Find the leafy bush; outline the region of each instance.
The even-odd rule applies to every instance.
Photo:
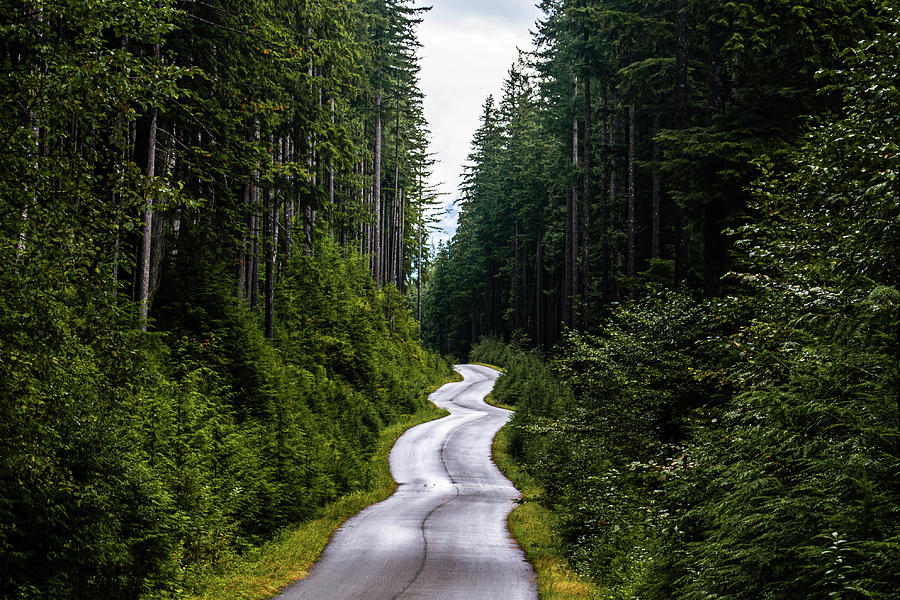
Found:
[[[197,573],[271,537],[277,530],[315,515],[319,508],[342,494],[370,485],[366,462],[383,427],[422,405],[421,389],[449,374],[448,363],[420,348],[411,315],[397,307],[396,291],[376,291],[359,259],[344,258],[325,244],[313,257],[301,257],[292,272],[295,288],[281,290],[279,331],[284,333],[273,345],[263,338],[253,318],[218,282],[227,280],[203,262],[174,264],[159,293],[155,327],[165,333],[143,334],[108,318],[110,306],[71,303],[65,280],[42,279],[47,301],[29,304],[24,297],[35,290],[4,284],[0,299],[0,524],[0,596],[15,598],[172,598],[191,586]],[[0,273],[4,280],[15,275],[9,264]]]

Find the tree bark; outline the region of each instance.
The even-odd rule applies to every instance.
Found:
[[[276,246],[275,237],[276,233],[277,217],[273,191],[267,189],[265,193],[266,199],[264,227],[264,245],[266,254],[265,265],[265,301],[264,336],[271,341],[274,337],[274,290]]]
[[[329,206],[334,208],[335,202],[335,170],[333,157],[331,158],[329,164],[328,193],[329,191]],[[331,96],[330,101],[331,122],[333,126],[335,122],[335,98]]]
[[[423,256],[422,247],[423,218],[420,212],[419,217],[417,240],[417,262],[418,266],[417,283],[417,318],[420,325],[422,321],[422,283],[423,273],[422,254]]]
[[[575,312],[578,283],[578,230],[580,226],[578,215],[578,185],[575,179],[571,179],[567,191],[565,242],[565,259],[563,312],[562,319],[565,324],[571,327],[577,327]],[[572,137],[571,146],[573,171],[577,171],[579,163],[579,128],[577,95],[578,97],[578,81],[575,75],[572,109]]]
[[[652,154],[653,165],[652,176],[651,241],[651,258],[656,259],[661,258],[661,191],[659,166],[660,156],[660,147],[657,138],[659,130],[659,115],[655,114],[653,120],[653,131]]]
[[[150,278],[148,292],[148,307],[152,305],[153,299],[159,287],[167,242],[166,231],[170,228],[173,221],[171,211],[164,211],[154,210],[153,229],[150,259]],[[164,156],[160,163],[163,167],[164,177],[174,172],[175,166],[175,155],[174,151],[175,141],[175,129],[173,125]],[[209,198],[213,198],[211,192]]]
[[[583,118],[584,122],[583,145],[583,189],[582,198],[581,267],[580,276],[581,288],[580,292],[581,300],[582,324],[587,327],[588,311],[588,302],[590,273],[591,203],[592,150],[591,143],[592,132],[591,127],[592,120],[591,91],[591,78],[585,67],[584,79]]]
[[[247,265],[247,243],[248,231],[244,230],[241,234],[241,239],[238,252],[237,267],[237,292],[236,297],[239,302],[243,302],[246,297]],[[248,181],[243,187],[242,194],[244,210],[246,215],[249,215],[250,195],[250,191],[251,183]]]
[[[676,0],[675,31],[676,42],[675,47],[675,127],[678,131],[688,128],[687,72],[687,25],[686,0]],[[688,241],[684,218],[684,210],[676,200],[673,204],[674,230],[674,269],[675,285],[681,284],[686,281],[688,272]],[[681,176],[678,182],[678,188],[682,195],[687,192],[687,184]]]
[[[375,123],[373,190],[375,220],[374,243],[374,271],[376,286],[380,288],[383,282],[382,275],[383,262],[381,236],[382,238],[382,231],[381,181],[382,161],[382,110],[383,92],[380,80],[382,71],[380,64],[377,76],[379,81],[376,93],[375,106],[376,106]]]
[[[600,195],[600,224],[601,246],[601,296],[604,306],[610,302],[609,275],[610,271],[609,258],[609,209],[606,185],[606,162],[612,151],[607,150],[601,157],[601,181],[603,188]],[[601,101],[601,106],[603,110],[601,124],[601,144],[609,148],[607,137],[608,121],[605,111],[607,104],[607,84],[603,81]],[[611,188],[613,183],[610,179]]]
[[[399,190],[397,220],[396,266],[396,284],[401,293],[405,293],[404,272],[403,245],[405,229],[404,210],[404,200],[403,189],[401,186]]]
[[[153,228],[153,196],[151,192],[146,199],[143,221],[143,232],[141,242],[141,256],[139,274],[138,300],[139,306],[139,323],[141,330],[147,331],[149,311],[150,269]],[[155,178],[155,158],[158,112],[157,108],[151,108],[147,145],[147,154],[145,171],[148,181],[152,184]],[[160,48],[156,45],[154,53],[158,58]]]
[[[259,240],[260,226],[259,222],[260,218],[259,211],[259,189],[255,185],[251,193],[252,212],[251,221],[251,231],[252,245],[250,261],[250,274],[249,287],[250,307],[251,311],[254,315],[258,315],[259,309],[259,268],[260,246]]]
[[[704,293],[709,299],[718,295],[720,284],[720,277],[724,274],[726,262],[727,242],[722,232],[727,200],[722,198],[712,198],[704,208]],[[707,76],[707,127],[712,128],[725,112],[725,89],[723,55],[724,45],[724,29],[715,21],[711,19],[708,26],[709,42],[709,62]]]
[[[628,154],[628,164],[627,168],[628,186],[627,227],[628,239],[626,273],[630,280],[636,276],[636,247],[635,232],[636,210],[635,167],[635,105],[632,99],[629,109],[628,141],[629,145]]]
[[[286,263],[290,263],[292,256],[292,246],[293,242],[292,235],[292,229],[294,217],[294,206],[293,193],[283,193],[284,203],[284,259]],[[285,148],[283,156],[283,162],[290,163],[294,161],[294,154],[293,141],[291,137],[285,139]],[[293,190],[293,175],[289,175],[289,181],[288,190]]]
[[[250,277],[248,294],[250,298],[250,307],[253,314],[258,316],[259,298],[259,272],[260,242],[259,238],[260,228],[259,197],[260,193],[259,182],[261,165],[257,154],[257,159],[254,171],[252,175],[252,185],[250,191],[251,215],[251,229],[252,248],[250,260]],[[254,139],[257,144],[257,152],[259,152],[259,143],[261,138],[260,123],[257,118],[254,123]]]

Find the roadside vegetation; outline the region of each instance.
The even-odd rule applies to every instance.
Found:
[[[0,3],[0,376],[0,598],[14,600],[172,600],[199,594],[211,577],[268,552],[293,552],[312,557],[335,523],[383,488],[383,473],[370,465],[381,445],[427,406],[421,392],[451,374],[448,362],[422,347],[410,308],[417,300],[414,274],[429,260],[426,211],[434,196],[423,183],[429,175],[428,136],[418,85],[415,28],[423,11],[409,2],[212,0],[202,2],[30,0]],[[289,536],[305,522],[317,533],[311,548]],[[305,567],[278,562],[283,583]],[[281,585],[263,576],[261,587]]]
[[[523,496],[508,518],[508,525],[510,532],[523,550],[527,559],[535,569],[540,600],[570,600],[603,598],[599,588],[577,574],[571,567],[567,559],[565,543],[553,525],[554,516],[551,510],[541,503],[544,493],[541,484],[524,467],[511,456],[509,448],[511,437],[510,425],[506,425],[496,436],[492,450],[494,461],[506,477],[510,479]],[[497,402],[489,402],[496,407]]]
[[[487,99],[467,167],[457,236],[440,252],[428,291],[423,330],[431,346],[504,368],[492,394],[497,403],[515,407],[508,434],[508,454],[540,485],[539,502],[570,566],[611,600],[857,600],[892,600],[900,587],[900,306],[900,17],[894,2],[794,1],[775,10],[767,2],[564,0],[545,3],[535,38],[539,49],[510,68],[500,100]]]
[[[372,482],[369,489],[354,491],[325,506],[317,517],[298,526],[289,528],[261,547],[225,565],[216,572],[206,574],[195,586],[199,591],[188,596],[188,600],[264,600],[272,597],[284,587],[307,576],[310,568],[318,558],[337,528],[346,520],[368,506],[386,499],[395,491],[397,486],[390,473],[389,460],[390,451],[397,440],[406,430],[419,424],[442,417],[449,414],[427,401],[415,414],[404,416],[402,420],[383,429],[367,466],[369,473],[367,480]],[[457,372],[446,382],[462,380]],[[437,389],[440,384],[432,387],[425,395]]]

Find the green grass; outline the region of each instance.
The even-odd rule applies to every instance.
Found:
[[[508,523],[510,532],[522,548],[529,562],[534,566],[538,580],[538,591],[540,600],[605,599],[600,589],[577,575],[570,567],[563,556],[563,544],[552,528],[552,513],[538,501],[544,495],[540,484],[509,456],[509,428],[508,424],[496,436],[493,447],[493,459],[502,472],[510,479],[523,495],[519,505],[510,515]]]
[[[516,409],[513,406],[496,401],[494,397],[493,398],[493,393],[489,393],[484,399],[486,403],[492,406],[503,409],[513,411]]]
[[[374,484],[371,490],[354,492],[326,506],[320,517],[292,528],[261,547],[234,560],[216,574],[207,575],[199,586],[203,592],[189,596],[187,600],[260,600],[271,598],[284,587],[307,576],[310,568],[318,558],[337,528],[364,508],[387,498],[398,488],[390,473],[388,456],[397,439],[407,430],[413,426],[445,416],[447,413],[428,402],[422,410],[383,430],[371,462]],[[457,372],[447,382],[463,380]],[[435,385],[428,393],[440,387]]]

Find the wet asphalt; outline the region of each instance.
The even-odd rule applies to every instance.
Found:
[[[491,391],[498,372],[478,365],[457,366],[465,381],[447,384],[429,396],[434,403],[450,412],[450,416],[412,428],[399,439],[390,455],[391,471],[400,488],[387,500],[367,508],[347,522],[336,533],[307,578],[282,591],[277,600],[398,600],[402,599],[479,600],[537,600],[534,571],[507,530],[506,519],[520,494],[491,461],[491,446],[494,435],[509,420],[511,412],[487,405],[483,399]]]

